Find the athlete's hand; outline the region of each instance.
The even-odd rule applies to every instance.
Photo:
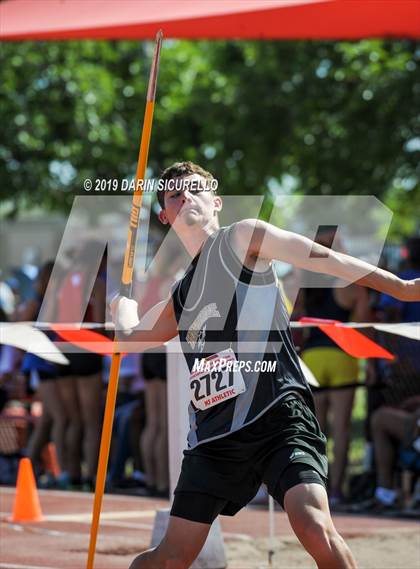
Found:
[[[114,322],[116,331],[122,331],[125,335],[129,335],[135,327],[139,324],[138,309],[138,303],[133,299],[123,296],[118,295],[110,302],[110,308],[113,321]]]
[[[417,279],[402,281],[402,288],[401,295],[399,295],[399,299],[406,302],[420,302],[420,278]]]

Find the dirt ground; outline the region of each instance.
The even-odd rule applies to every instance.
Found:
[[[1,487],[0,492],[0,569],[82,569],[86,566],[93,495],[84,493],[45,491],[39,492],[44,521],[34,523],[13,523],[9,520],[13,505],[14,489]],[[268,553],[270,542],[268,538],[268,514],[265,508],[248,507],[232,518],[222,517],[221,521],[229,569],[278,569],[315,568],[314,564],[294,537],[285,514],[280,511],[275,511],[275,537],[273,543],[274,554],[271,566],[268,565]],[[358,561],[360,569],[420,569],[420,523],[412,520],[398,520],[345,515],[335,516],[336,526],[348,542]],[[103,505],[95,559],[95,569],[120,569],[127,568],[132,558],[140,551],[149,547],[156,510],[168,508],[168,501],[128,496],[105,496]]]
[[[356,558],[360,569],[420,569],[420,528],[410,530],[382,531],[377,534],[355,537],[348,537],[346,540]],[[267,553],[269,544],[267,539],[245,540],[239,542],[232,539],[227,542],[227,555],[229,563],[229,569],[265,569],[269,567],[273,569],[316,568],[315,564],[294,537],[289,538],[276,538],[273,550],[272,565],[268,566],[268,557]]]

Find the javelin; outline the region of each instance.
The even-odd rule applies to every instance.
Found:
[[[133,272],[135,255],[137,233],[139,224],[143,193],[141,189],[142,185],[138,184],[138,180],[144,180],[145,176],[152,126],[159,62],[160,52],[163,34],[160,29],[156,36],[156,43],[154,56],[150,71],[145,112],[139,154],[135,182],[135,189],[132,202],[129,227],[120,287],[120,295],[131,297]],[[89,550],[86,569],[93,569],[94,559],[100,515],[108,462],[118,384],[121,354],[118,349],[118,344],[115,338],[106,401],[97,472],[92,520],[90,534]]]

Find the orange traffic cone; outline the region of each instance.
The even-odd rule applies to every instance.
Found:
[[[43,519],[37,490],[31,462],[27,457],[20,460],[17,480],[15,501],[12,514],[11,521],[16,522],[35,522]]]

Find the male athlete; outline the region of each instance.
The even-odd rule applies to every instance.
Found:
[[[299,267],[370,287],[405,301],[420,299],[420,279],[404,281],[390,273],[344,254],[333,251],[297,234],[282,230],[262,221],[247,219],[226,227],[219,228],[218,213],[222,208],[222,198],[205,188],[212,175],[193,163],[182,161],[165,170],[161,179],[181,181],[174,190],[159,192],[160,222],[170,224],[193,259],[185,274],[173,287],[171,298],[153,308],[139,322],[136,302],[121,296],[111,304],[118,335],[124,349],[125,340],[141,342],[142,350],[160,345],[178,334],[191,375],[190,429],[180,477],[175,492],[168,529],[160,545],[136,557],[129,569],[187,569],[201,551],[213,521],[219,515],[234,515],[252,499],[263,481],[269,492],[284,508],[297,537],[321,569],[357,568],[352,553],[334,527],[330,514],[326,489],[327,465],[325,438],[314,415],[312,397],[299,365],[288,325],[288,318],[271,264],[272,260],[280,260]]]

